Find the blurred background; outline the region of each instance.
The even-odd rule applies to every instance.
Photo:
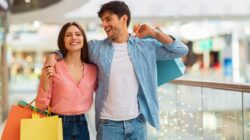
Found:
[[[134,24],[141,23],[146,23],[152,26],[160,26],[164,32],[170,34],[183,41],[189,48],[189,52],[186,56],[182,58],[187,68],[185,74],[181,79],[217,82],[237,83],[249,85],[250,81],[250,0],[244,0],[164,0],[124,0],[128,5],[131,11],[132,18],[129,29],[130,33]],[[71,21],[77,21],[83,26],[87,34],[88,39],[102,39],[106,37],[104,32],[100,25],[100,20],[97,16],[97,12],[102,4],[110,0],[0,0],[0,57],[1,63],[0,70],[0,103],[2,107],[0,111],[2,122],[1,129],[7,116],[11,105],[15,103],[19,100],[24,100],[28,102],[35,98],[41,70],[45,57],[48,53],[57,49],[57,38],[59,30],[64,23]],[[160,135],[153,139],[161,139]],[[235,137],[226,139],[239,139]],[[169,138],[177,138],[179,136]],[[217,138],[222,140],[224,138]],[[195,140],[195,138],[190,139]]]

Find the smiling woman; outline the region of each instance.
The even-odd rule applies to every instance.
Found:
[[[62,118],[63,124],[63,134],[64,140],[80,139],[89,140],[89,133],[85,116],[85,113],[89,111],[91,107],[93,100],[93,91],[95,90],[96,86],[97,69],[94,64],[89,64],[88,53],[87,39],[84,31],[80,25],[75,22],[71,22],[64,25],[59,33],[58,40],[58,47],[65,57],[54,66],[50,65],[46,65],[43,69],[36,102],[36,106],[40,109],[45,109],[50,107],[52,114],[57,115]]]

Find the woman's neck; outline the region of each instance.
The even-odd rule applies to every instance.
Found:
[[[79,52],[74,52],[72,53],[68,52],[64,59],[65,63],[69,65],[81,66],[83,62],[81,60],[81,53]]]

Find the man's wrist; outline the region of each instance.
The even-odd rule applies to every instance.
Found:
[[[157,38],[158,34],[160,33],[157,29],[153,29],[152,32],[152,36],[151,34],[152,38],[158,39]]]
[[[154,38],[163,43],[167,43],[167,44],[175,42],[176,39],[172,36],[167,34],[164,34],[163,32],[156,30],[154,34]]]
[[[174,37],[171,35],[168,36],[174,41],[176,40],[175,37]]]
[[[50,52],[49,55],[51,56],[55,56],[53,57],[57,60],[59,60],[63,58],[63,54],[58,50],[56,51]]]

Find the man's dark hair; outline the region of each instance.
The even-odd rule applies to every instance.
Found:
[[[120,1],[114,0],[116,1],[111,1],[102,5],[100,11],[98,13],[98,17],[101,18],[104,13],[104,12],[108,11],[112,13],[117,15],[119,19],[124,15],[127,15],[128,19],[127,22],[127,26],[128,28],[131,18],[131,16],[130,11],[128,7],[125,2],[121,1]]]

